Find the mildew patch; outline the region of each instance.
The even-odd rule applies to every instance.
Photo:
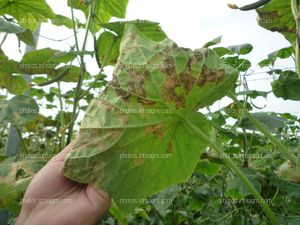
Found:
[[[172,142],[169,142],[167,148],[167,153],[172,153],[173,151],[173,146]]]
[[[147,106],[145,105],[149,106],[152,106],[156,104],[156,102],[143,98],[139,97],[137,98],[137,102],[141,104]]]
[[[205,64],[202,69],[201,74],[197,83],[198,85],[202,87],[203,86],[208,82],[212,82],[216,84],[217,84],[223,80],[225,76],[225,70],[223,69],[216,70],[216,71],[208,69],[208,68]]]
[[[133,160],[134,165],[139,166],[144,164],[145,160],[144,158],[137,158]]]
[[[165,128],[163,124],[158,124],[156,125],[150,126],[145,128],[144,131],[145,135],[153,134],[154,136],[160,140],[163,140],[164,136],[164,132],[165,132],[164,128]]]

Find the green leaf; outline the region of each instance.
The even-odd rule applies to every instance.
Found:
[[[283,120],[282,118],[271,114],[265,113],[253,113],[252,115],[254,116],[256,120],[257,120],[265,126],[265,127],[269,129],[269,131],[275,133],[279,131],[277,130],[284,128],[285,126],[284,118]],[[248,118],[249,117],[245,117],[241,122],[240,126],[245,129],[254,130],[254,131],[257,130],[255,126],[253,124]]]
[[[145,20],[133,20],[131,21],[125,21],[102,24],[102,27],[108,29],[112,31],[118,35],[118,37],[122,38],[124,31],[125,25],[128,24],[134,24],[139,30],[144,35],[150,39],[154,41],[162,41],[167,37],[163,30],[161,28],[159,24],[159,23],[154,22]]]
[[[28,89],[28,85],[25,79],[21,76],[11,76],[8,81],[7,84],[6,89],[7,89],[9,93],[17,95],[21,95],[25,93],[27,90]]]
[[[217,47],[212,49],[221,57],[225,55],[230,55],[235,54],[227,48],[223,47]]]
[[[120,40],[122,39],[117,37],[117,36],[110,32],[103,32],[100,36],[97,42],[98,54],[98,56],[102,64],[109,65],[115,65],[119,56]]]
[[[219,165],[215,163],[210,162],[207,160],[201,160],[198,164],[195,170],[195,173],[201,174],[209,176],[217,175],[218,174],[220,169],[220,165]]]
[[[21,73],[20,68],[20,67],[19,63],[13,60],[9,60],[4,54],[0,54],[0,77],[2,80],[2,77],[9,76],[13,74],[17,74]],[[0,81],[1,83],[1,79]]]
[[[8,90],[11,94],[23,94],[27,91],[28,86],[24,78],[18,75],[12,75],[21,73],[19,63],[13,60],[9,60],[1,51],[0,54],[0,88],[4,88]]]
[[[53,72],[58,65],[57,64],[70,62],[76,58],[76,54],[75,54],[71,52],[63,52],[49,48],[43,48],[45,49],[41,49],[29,52],[24,55],[20,63],[20,67],[23,72],[27,74],[47,74]]]
[[[72,29],[73,26],[72,19],[71,19],[67,17],[62,15],[57,14],[56,13],[55,18],[51,19],[51,23],[54,25],[59,26],[64,26],[70,29]]]
[[[162,191],[149,199],[153,202],[153,206],[155,207],[157,211],[161,212],[167,209],[172,203],[172,202],[176,197],[181,190],[181,187],[178,185],[174,185],[172,186],[167,188]]]
[[[225,63],[226,67],[228,64],[228,66],[236,68],[238,71],[243,72],[244,72],[250,69],[251,67],[251,63],[250,61],[245,59],[241,59],[237,57],[228,57],[225,59]]]
[[[275,58],[286,59],[290,57],[294,54],[294,51],[292,46],[284,48],[283,48],[279,50],[274,52],[274,53],[269,54],[268,58],[269,56],[270,60],[271,58]]]
[[[1,109],[0,114],[0,122],[10,122],[17,126],[21,126],[29,122],[31,122],[35,119],[38,114],[39,110],[39,107],[35,100],[30,97],[21,95],[20,96],[16,96],[7,102],[5,106]]]
[[[88,8],[87,4],[84,4],[83,1],[73,0],[68,0],[68,5],[69,7],[73,7],[75,9],[81,10],[86,16],[88,13]]]
[[[242,96],[246,95],[254,99],[260,96],[266,98],[269,93],[270,92],[259,91],[253,90],[250,90],[246,91],[238,92],[237,95],[244,95]]]
[[[274,95],[279,98],[283,98],[285,100],[289,100],[300,101],[300,91],[299,93],[300,87],[300,79],[297,73],[293,71],[283,71],[279,78],[276,81],[272,82],[272,87]]]
[[[14,0],[16,1],[8,0],[0,0],[0,15],[7,14],[11,15],[12,16],[17,19],[20,24],[21,25],[26,28],[30,29],[31,31],[35,31],[35,30],[41,22],[46,22],[44,21],[48,18],[55,18],[54,14],[52,10],[46,2],[45,0]]]
[[[251,193],[243,184],[243,183],[239,177],[233,177],[227,184],[226,190],[226,194],[230,196],[231,198],[236,199],[242,199],[247,196],[251,195]],[[256,174],[251,170],[247,168],[242,168],[243,172],[259,193],[261,192],[261,185]]]
[[[219,69],[223,62],[214,51],[207,49],[199,49],[194,52],[189,49],[179,48],[172,40],[154,41],[145,35],[133,24],[127,24],[120,46],[120,56],[115,68],[113,79],[99,96],[92,101],[85,114],[74,148],[67,157],[62,171],[65,176],[80,183],[92,183],[95,187],[109,192],[121,210],[127,212],[131,211],[145,198],[175,184],[186,181],[190,177],[196,166],[200,155],[207,145],[188,124],[191,123],[209,135],[210,127],[205,116],[197,111],[201,108],[210,105],[227,94],[237,80],[238,72],[232,68]],[[183,71],[179,73],[176,72],[175,60],[178,50],[189,58]]]
[[[251,44],[244,44],[240,45],[236,45],[227,47],[230,51],[239,55],[244,55],[248,54],[252,51],[253,47]]]
[[[222,40],[222,36],[220,36],[206,43],[203,47],[204,48],[208,48],[215,45],[220,44]]]
[[[17,194],[15,190],[11,189],[13,188],[7,184],[3,183],[0,183],[0,193],[4,193],[1,196],[0,207],[1,209],[6,208],[4,207],[10,204],[13,200],[17,198]]]
[[[68,52],[55,51],[55,52],[51,59],[50,60],[55,62],[58,63],[67,63],[74,60],[76,57],[82,54],[82,55],[86,54],[90,54],[92,53],[82,52],[76,52],[72,51]]]
[[[100,13],[109,13],[112,17],[123,18],[126,16],[126,10],[128,2],[128,0],[106,0],[102,2],[102,3],[103,4],[99,3],[98,13],[99,11],[99,16],[100,18],[102,14]]]
[[[109,211],[114,218],[115,219],[120,223],[118,224],[127,225],[128,225],[128,222],[125,215],[124,214],[118,207],[114,201],[113,200],[110,208]]]
[[[277,59],[286,59],[292,56],[294,53],[293,47],[291,46],[292,47],[283,48],[277,51],[273,52],[269,54],[267,59],[265,59],[258,63],[261,68],[269,66],[273,66],[275,63]]]
[[[63,73],[67,70],[68,70],[65,76],[61,79],[58,81],[71,82],[78,82],[79,77],[81,73],[81,71],[80,67],[76,66],[62,66],[53,71],[51,71],[48,75],[49,78],[52,79],[58,76]],[[87,76],[89,74],[86,72],[85,76]]]
[[[97,20],[100,24],[109,22],[109,20],[113,17],[121,18],[125,18],[127,5],[128,4],[128,0],[102,0],[104,1],[99,1],[95,8],[96,8],[96,13],[95,13],[98,19]]]
[[[102,25],[103,24],[108,23],[112,17],[123,18],[125,18],[127,5],[128,4],[128,0],[105,0],[101,1],[97,1],[97,3],[95,6],[95,13],[97,25],[96,27],[91,29],[93,33],[95,33],[99,30]],[[69,7],[73,6],[73,8],[83,11],[86,17],[87,17],[88,13],[88,6],[89,2],[84,3],[84,1],[72,0],[68,0],[68,5]]]
[[[48,48],[43,48],[45,49],[36,50],[26,53],[23,57],[20,63],[21,70],[25,73],[28,74],[46,74],[50,72],[57,67],[57,62],[51,60],[55,53],[59,52],[59,51]]]
[[[32,31],[31,31],[28,29],[24,31],[24,32],[16,34],[19,40],[19,41],[23,41],[25,44],[29,45],[34,46],[36,45],[33,35]]]
[[[292,45],[296,39],[296,25],[291,9],[291,1],[287,0],[273,0],[267,4],[263,7],[256,10],[258,14],[259,15],[258,20],[259,25],[266,29],[271,31],[274,32],[280,32]]]
[[[0,18],[0,32],[13,33],[17,34],[20,33],[24,32],[26,29],[22,27],[16,25],[10,22],[5,21],[4,19]]]
[[[247,102],[243,101],[239,101],[245,106],[242,108],[240,108],[236,103],[232,103],[228,105],[228,106],[224,108],[224,112],[229,115],[233,118],[237,119],[244,115],[247,111],[248,112],[252,110],[251,104]]]

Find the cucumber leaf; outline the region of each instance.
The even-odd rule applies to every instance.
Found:
[[[210,135],[210,126],[205,116],[197,111],[201,108],[210,105],[227,94],[227,91],[233,87],[237,78],[237,71],[230,67],[222,68],[224,63],[214,51],[206,48],[200,49],[194,51],[179,47],[171,40],[167,38],[162,41],[155,41],[146,36],[133,24],[127,24],[120,45],[120,56],[116,65],[112,81],[107,85],[105,89],[90,105],[87,110],[73,148],[66,158],[62,171],[65,176],[80,183],[91,183],[97,188],[109,192],[117,205],[123,212],[129,212],[142,203],[143,199],[172,185],[188,180],[197,165],[200,155],[208,145],[189,126],[190,122],[207,134]]]
[[[273,32],[278,32],[282,34],[292,45],[296,39],[296,25],[291,9],[291,1],[289,0],[273,0],[267,4],[263,7],[256,10],[259,16],[258,19],[258,24],[264,28]]]

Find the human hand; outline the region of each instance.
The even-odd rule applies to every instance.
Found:
[[[59,171],[64,162],[64,158],[72,148],[72,144],[71,144],[54,157],[36,174],[28,187],[23,199],[22,209],[15,225],[94,225],[108,209],[110,205],[110,196],[104,191],[95,190],[91,185],[80,184],[65,177]]]

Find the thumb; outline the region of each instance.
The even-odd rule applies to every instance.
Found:
[[[111,204],[111,198],[109,194],[102,190],[99,190],[95,189],[91,184],[86,187],[86,195],[96,212],[99,216],[100,217],[110,208]]]

